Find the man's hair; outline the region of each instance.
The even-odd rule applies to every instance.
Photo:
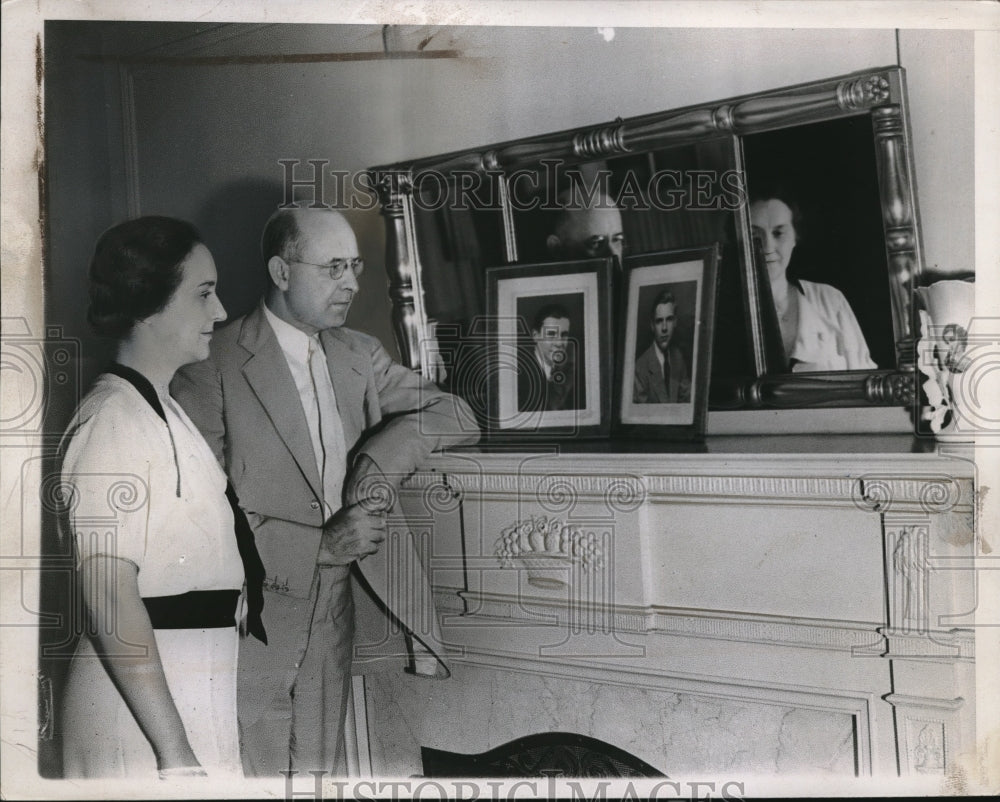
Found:
[[[593,198],[589,203],[583,189],[575,184],[570,188],[563,190],[557,195],[556,202],[558,209],[551,224],[551,232],[564,241],[566,234],[566,229],[573,217],[574,213],[595,208],[618,208],[612,198],[602,190],[598,189],[594,192]]]
[[[124,222],[105,231],[97,241],[89,269],[89,305],[87,316],[90,326],[98,335],[116,339],[124,338],[131,332],[136,322],[159,312],[166,306],[181,282],[183,271],[181,266],[201,239],[196,229],[188,222],[161,216],[146,216]]]
[[[286,259],[298,252],[300,231],[293,209],[278,209],[269,219],[265,225],[261,240],[261,252],[265,265],[274,255]]]
[[[552,303],[543,306],[534,316],[532,322],[532,331],[540,331],[544,321],[548,318],[560,319],[564,318],[569,320],[569,314],[564,307],[556,303]]]
[[[668,304],[677,305],[675,298],[671,290],[666,290],[666,289],[659,292],[650,308],[650,313],[649,317],[651,321],[655,320],[657,307],[661,305]]]

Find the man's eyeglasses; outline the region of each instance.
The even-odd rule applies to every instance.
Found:
[[[338,280],[342,278],[348,268],[351,269],[355,277],[360,276],[364,269],[364,260],[360,257],[337,259],[325,264],[307,262],[300,260],[288,260],[292,262],[316,267],[326,272],[327,276],[332,280]]]
[[[583,242],[583,249],[588,256],[607,256],[613,253],[613,246],[617,246],[619,250],[623,251],[627,248],[624,235],[619,233],[610,236],[602,235],[595,235],[588,238]]]

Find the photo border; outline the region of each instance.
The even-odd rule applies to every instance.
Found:
[[[492,441],[537,440],[540,436],[567,439],[607,438],[611,430],[611,367],[613,356],[610,333],[612,260],[608,258],[562,261],[489,268],[486,272],[488,329],[487,374],[488,415],[485,436]],[[562,289],[567,293],[584,291],[584,315],[597,325],[584,324],[590,337],[584,358],[588,406],[583,410],[524,412],[509,409],[510,398],[516,398],[516,386],[511,390],[505,377],[515,372],[518,349],[528,332],[527,323],[518,319],[509,306],[520,298],[558,295]],[[505,288],[506,284],[531,282],[532,279],[544,279],[520,295],[515,287]],[[512,413],[525,418],[513,427],[503,425]]]
[[[720,245],[716,243],[706,247],[664,251],[625,258],[623,262],[625,274],[619,313],[622,323],[617,332],[619,342],[617,372],[620,385],[614,416],[615,437],[688,441],[704,440],[706,428],[720,253]],[[635,333],[639,324],[638,293],[642,286],[685,282],[698,280],[692,353],[690,415],[683,414],[667,415],[671,410],[651,410],[662,414],[658,421],[655,414],[640,416],[650,418],[650,422],[640,422],[635,415],[637,405],[633,399],[635,360]],[[681,404],[644,405],[640,406],[675,407]],[[647,280],[640,272],[654,276],[654,280]],[[682,416],[689,419],[682,422],[673,422]]]

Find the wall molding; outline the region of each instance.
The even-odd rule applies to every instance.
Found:
[[[588,611],[578,601],[570,607],[563,598],[556,600],[534,596],[497,594],[437,587],[435,591],[435,602],[445,619],[457,616],[466,621],[503,621],[529,626],[570,626],[570,618],[588,614],[605,622],[609,630],[619,633],[652,636],[678,636],[827,650],[882,656],[887,648],[878,623],[808,620],[798,621],[782,617],[739,613],[708,613],[653,607],[614,604],[609,615],[607,605]]]
[[[975,662],[975,631],[966,629],[934,630],[919,632],[884,628],[880,630],[886,639],[888,656],[895,660],[919,661],[926,660],[936,662],[942,661],[949,662]]]

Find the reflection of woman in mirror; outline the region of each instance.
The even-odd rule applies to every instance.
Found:
[[[870,355],[866,341],[851,307],[842,293],[830,285],[787,277],[787,269],[798,238],[800,223],[798,207],[794,200],[780,190],[750,196],[750,218],[754,237],[760,242],[785,355],[790,369],[797,372],[872,369],[877,367]]]

